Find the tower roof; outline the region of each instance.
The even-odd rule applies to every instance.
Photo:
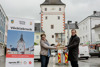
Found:
[[[63,4],[61,0],[45,0],[45,2],[40,5],[65,5],[64,2]]]
[[[24,42],[23,35],[22,33],[18,42]]]
[[[24,41],[23,38],[23,34],[21,34],[20,41]]]
[[[76,24],[78,23],[70,23],[69,25],[69,29],[79,29],[78,25]],[[65,29],[68,29],[68,25],[69,24],[65,23]]]

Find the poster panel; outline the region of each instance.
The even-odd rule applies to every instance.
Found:
[[[7,42],[7,47],[6,62],[6,67],[34,67],[34,20],[30,19],[17,18],[9,17],[8,27]]]

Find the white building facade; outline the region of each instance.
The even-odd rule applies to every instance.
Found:
[[[56,33],[65,33],[65,4],[64,4],[59,0],[44,0],[46,1],[42,4],[41,5],[41,28],[42,28],[46,35],[46,37],[50,44],[56,44]]]
[[[95,32],[95,39],[97,43],[100,43],[100,24],[97,25],[93,28]]]
[[[89,16],[82,21],[78,24],[79,28],[79,34],[80,36],[79,35],[80,39],[81,42],[79,43],[84,44],[91,44],[96,42],[95,35],[96,37],[94,29],[91,29],[95,27],[95,25],[100,24],[100,12],[94,11],[93,15]]]
[[[7,35],[7,27],[6,29],[7,25],[6,25],[8,20],[6,15],[1,5],[0,6],[0,56],[4,55],[4,48],[6,43]]]

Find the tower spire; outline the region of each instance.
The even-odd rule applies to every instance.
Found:
[[[23,34],[21,34],[20,41],[24,41],[23,38]]]

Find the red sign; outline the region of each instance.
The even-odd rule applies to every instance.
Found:
[[[9,58],[34,58],[34,55],[30,54],[7,54],[6,57]]]

